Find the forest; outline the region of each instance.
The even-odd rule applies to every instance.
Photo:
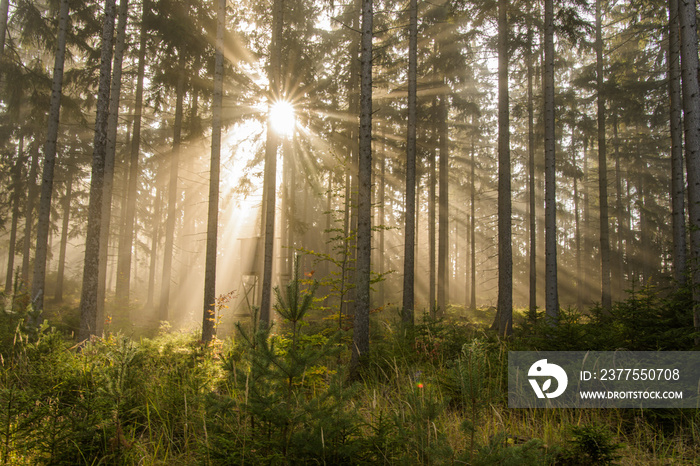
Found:
[[[694,464],[700,456],[699,409],[517,409],[508,406],[510,351],[695,351],[700,349],[700,75],[696,0],[435,0],[0,0],[0,300],[0,459],[3,464],[438,464],[505,465]]]

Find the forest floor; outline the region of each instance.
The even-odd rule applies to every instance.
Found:
[[[508,350],[584,348],[593,344],[606,350],[603,338],[614,340],[610,344],[624,344],[624,325],[615,325],[615,334],[597,331],[597,313],[584,316],[564,313],[560,330],[545,335],[543,327],[529,323],[523,313],[516,315],[516,333],[510,342],[500,339],[488,329],[494,314],[489,308],[472,312],[452,306],[441,321],[421,317],[413,329],[402,328],[396,310],[384,309],[372,314],[371,352],[357,381],[348,381],[350,332],[338,330],[338,315],[317,309],[275,325],[270,332],[248,323],[237,327],[234,334],[203,347],[196,332],[167,331],[166,324],[147,338],[128,338],[113,328],[105,336],[77,346],[67,330],[76,317],[68,306],[46,313],[58,321],[48,321],[38,330],[25,325],[26,311],[4,312],[0,318],[0,460],[5,464],[213,464],[431,464],[582,465],[605,464],[636,465],[700,464],[700,414],[698,410],[574,409],[509,409],[507,399],[507,360]],[[642,319],[649,313],[665,317],[671,301],[648,294],[635,296],[612,312],[622,323],[631,313]],[[665,320],[656,321],[657,338],[667,338]],[[639,341],[653,341],[654,336],[636,330]],[[675,344],[684,345],[687,340],[676,339]]]

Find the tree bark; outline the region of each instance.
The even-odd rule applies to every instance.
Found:
[[[59,251],[59,258],[57,276],[57,280],[54,301],[60,304],[63,300],[64,282],[66,255],[67,243],[70,214],[73,180],[69,178],[66,182],[66,190],[63,201],[62,230]]]
[[[386,268],[385,263],[385,236],[386,216],[385,212],[386,192],[386,137],[385,126],[381,125],[381,135],[380,169],[379,194],[379,220],[378,225],[381,227],[379,231],[379,249],[378,247],[379,256],[378,273],[384,273]],[[378,284],[379,290],[378,302],[380,307],[383,307],[385,303],[385,280]]]
[[[499,335],[510,335],[512,331],[512,267],[511,218],[512,211],[511,196],[510,137],[509,121],[508,56],[508,24],[507,17],[509,0],[498,0],[498,143],[498,277],[497,328]]]
[[[5,288],[5,294],[10,295],[13,291],[12,283],[13,285],[14,266],[15,252],[17,237],[17,229],[20,213],[21,187],[22,160],[24,151],[23,147],[24,143],[24,137],[20,135],[16,161],[12,171],[12,214],[10,234],[10,238],[8,248],[8,261]]]
[[[131,266],[132,249],[134,241],[134,227],[136,215],[136,207],[138,195],[139,160],[141,137],[141,124],[143,108],[143,94],[145,70],[145,57],[147,38],[147,29],[145,19],[149,12],[149,0],[144,0],[142,6],[142,21],[139,39],[138,64],[133,126],[133,133],[130,150],[128,182],[125,220],[123,224],[123,232],[120,236],[118,255],[116,290],[116,301],[117,307],[128,306],[130,299]]]
[[[0,56],[4,55],[4,51],[6,39],[6,34],[8,18],[9,6],[9,0],[1,0],[0,3]]]
[[[618,124],[618,118],[617,111],[613,111],[613,137],[615,164],[616,209],[617,215],[617,248],[616,269],[613,278],[613,287],[619,300],[624,297],[624,285],[625,281],[624,266],[625,261],[624,242],[624,220],[625,214],[622,199],[622,190],[621,157],[619,149]]]
[[[448,135],[448,113],[447,94],[443,94],[439,98],[438,110],[439,140],[439,150],[438,181],[439,186],[438,199],[438,239],[437,292],[437,314],[445,315],[448,299],[449,263],[449,199],[448,194],[449,182],[448,163],[449,151],[448,146],[449,142]]]
[[[108,134],[108,122],[110,98],[110,82],[112,62],[112,45],[114,33],[115,13],[115,0],[106,0],[102,37],[101,63],[93,151],[87,230],[80,309],[81,313],[78,341],[83,341],[98,333],[102,326],[103,322],[98,322],[97,306],[98,294],[99,254],[103,204],[104,173]]]
[[[476,309],[476,243],[475,212],[475,200],[476,196],[475,177],[475,159],[476,151],[474,145],[474,135],[472,135],[472,146],[470,156],[470,217],[469,221],[470,231],[470,279],[470,302],[469,307],[472,311]],[[476,132],[475,117],[472,115],[472,121],[473,131]]]
[[[265,160],[264,187],[264,254],[261,302],[259,319],[262,324],[267,325],[271,324],[272,290],[272,273],[274,253],[275,220],[276,200],[276,185],[277,155],[279,144],[279,137],[275,134],[268,120]],[[274,0],[272,26],[273,32],[270,45],[270,66],[269,70],[270,96],[273,100],[282,98],[281,79],[281,62],[279,54],[284,27],[284,0]],[[269,109],[274,102],[268,102]]]
[[[589,139],[585,134],[583,137],[583,175],[582,184],[583,216],[583,249],[584,253],[583,268],[583,277],[582,281],[586,296],[590,296],[592,291],[590,282],[591,278],[590,271],[591,265],[592,235],[590,208],[589,177],[589,164],[588,155]],[[584,300],[583,305],[585,306],[591,300]]]
[[[527,71],[527,104],[528,126],[528,226],[529,248],[528,252],[529,272],[529,312],[532,319],[535,316],[537,304],[537,272],[536,197],[535,166],[535,141],[534,118],[534,98],[533,81],[534,77],[533,54],[533,40],[532,27],[528,29]]]
[[[207,235],[204,290],[202,341],[206,343],[212,340],[215,333],[215,325],[216,313],[215,302],[217,237],[218,233],[219,187],[220,175],[220,163],[222,123],[221,118],[222,110],[224,61],[223,54],[225,23],[226,0],[217,0],[217,24],[214,78],[214,89],[212,111],[212,134],[210,172]]]
[[[371,140],[372,136],[372,41],[373,5],[372,0],[362,0],[361,47],[360,61],[361,61],[359,150],[358,171],[358,217],[356,275],[356,296],[351,367],[353,373],[364,362],[369,352],[370,261],[371,253],[371,188],[372,154]]]
[[[102,205],[100,237],[99,246],[97,310],[97,332],[101,334],[101,328],[104,321],[104,312],[108,255],[111,221],[112,194],[113,190],[117,132],[121,89],[122,65],[126,39],[126,33],[128,6],[128,0],[120,0],[118,15],[111,84],[109,98],[109,113],[107,127],[107,139],[104,166],[104,175],[102,195]]]
[[[165,228],[165,241],[163,255],[163,265],[158,316],[161,321],[168,321],[170,314],[169,310],[170,290],[170,285],[172,273],[172,265],[174,250],[174,237],[176,221],[178,214],[177,206],[178,196],[178,178],[182,127],[183,111],[183,102],[185,91],[185,60],[184,53],[181,49],[179,59],[176,98],[176,106],[174,126],[173,145],[170,161],[170,166],[168,188],[168,199],[167,216]]]
[[[428,203],[429,241],[429,306],[431,318],[435,319],[437,316],[436,293],[436,225],[435,223],[436,217],[436,150],[434,146],[430,151],[429,158],[429,199]],[[436,113],[437,108],[437,104],[433,100],[433,109]]]
[[[160,240],[160,226],[161,220],[162,198],[161,189],[158,185],[157,178],[156,176],[156,191],[153,203],[153,230],[151,238],[151,244],[149,262],[149,270],[148,283],[147,298],[145,307],[148,308],[152,307],[154,303],[155,279],[157,258],[157,251]]]
[[[67,31],[68,27],[69,5],[68,0],[61,0],[59,15],[59,21],[52,88],[49,113],[47,136],[44,153],[44,163],[42,177],[42,183],[37,228],[37,243],[35,255],[35,262],[32,283],[32,292],[34,308],[41,311],[43,307],[47,251],[50,222],[51,200],[53,188],[53,183],[60,109]]]
[[[573,183],[574,193],[575,235],[576,263],[576,274],[575,278],[576,286],[576,307],[579,312],[583,312],[582,266],[581,241],[579,189],[578,182],[578,166],[577,155],[575,145],[575,127],[572,123],[571,132],[572,165],[574,169]]]
[[[595,44],[596,54],[596,76],[597,98],[598,143],[600,224],[601,290],[601,306],[608,311],[612,307],[610,257],[608,199],[606,142],[605,129],[605,108],[603,64],[602,22],[601,7],[601,0],[596,0],[595,20],[596,24],[596,40]]]
[[[679,20],[678,16],[679,0],[669,0],[669,79],[670,113],[671,155],[671,190],[673,245],[673,275],[677,285],[682,286],[686,281],[686,250],[685,213],[685,184],[683,168],[682,137],[682,109],[681,88]]]
[[[25,210],[24,214],[25,218],[25,225],[23,247],[23,258],[21,272],[22,282],[26,285],[28,282],[30,270],[31,241],[33,221],[33,215],[36,205],[36,197],[37,193],[36,178],[38,170],[39,160],[39,152],[37,144],[29,147],[31,152],[30,167],[27,182],[27,194]]]
[[[406,208],[404,254],[404,262],[402,320],[405,325],[414,325],[414,286],[416,215],[416,123],[417,115],[416,102],[417,80],[417,0],[410,0],[409,47],[408,90],[408,117],[406,163]]]
[[[555,152],[556,144],[555,131],[554,48],[553,0],[545,0],[544,5],[545,26],[544,45],[545,61],[544,82],[545,160],[545,248],[546,262],[545,266],[546,314],[552,325],[557,322],[559,310],[559,305],[557,275],[557,236],[556,213],[556,156]]]

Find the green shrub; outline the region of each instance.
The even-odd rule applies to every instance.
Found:
[[[615,443],[612,435],[607,427],[602,425],[594,424],[595,425],[570,426],[571,437],[565,450],[563,456],[567,465],[575,466],[612,465],[620,458],[616,453],[621,447],[620,443]]]
[[[507,466],[543,466],[556,464],[559,454],[559,450],[555,448],[547,448],[541,439],[532,439],[523,444],[518,445],[513,443],[511,438],[504,434],[500,433],[492,437],[487,445],[479,449],[477,454],[472,463],[475,466],[488,466],[492,465]]]

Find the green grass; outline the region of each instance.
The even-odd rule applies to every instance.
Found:
[[[626,303],[605,320],[594,313],[577,318],[566,313],[558,333],[530,323],[519,325],[513,342],[503,341],[488,331],[488,316],[479,322],[465,320],[458,309],[451,308],[444,321],[421,320],[412,330],[402,328],[393,309],[373,314],[371,354],[358,382],[348,383],[346,370],[350,357],[350,332],[338,333],[317,310],[281,310],[296,320],[277,323],[270,333],[250,325],[240,326],[236,334],[204,348],[194,333],[166,332],[136,341],[114,333],[77,347],[66,334],[45,325],[38,331],[25,326],[26,310],[0,316],[0,464],[214,464],[579,464],[696,464],[700,453],[700,416],[696,410],[658,410],[508,409],[506,371],[508,349],[546,349],[564,346],[571,334],[584,335],[604,343],[603,324],[609,325],[607,338],[618,338],[626,333],[625,322],[633,312],[671,316],[672,301]],[[654,344],[662,339],[650,329],[643,329],[645,343]],[[673,332],[673,323],[657,326],[657,332]],[[489,315],[488,309],[474,315]]]

